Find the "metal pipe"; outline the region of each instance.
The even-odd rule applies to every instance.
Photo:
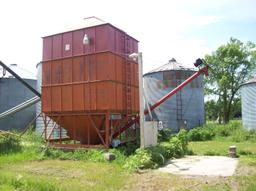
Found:
[[[138,74],[139,84],[139,91],[140,113],[140,143],[140,147],[143,148],[145,147],[145,143],[144,134],[145,134],[144,127],[144,106],[143,85],[143,67],[142,58],[142,54],[140,51],[137,56],[138,60],[138,64],[139,70]]]
[[[17,74],[7,66],[1,61],[0,60],[0,65],[5,69],[11,74],[25,86],[36,95],[39,97],[41,97],[41,94],[31,86],[25,81]]]
[[[29,107],[34,104],[40,101],[40,98],[38,97],[34,97],[30,99],[10,109],[0,114],[0,119],[2,119],[9,116],[14,114],[22,110],[27,108],[28,107]]]
[[[169,98],[180,90],[189,83],[195,79],[202,74],[208,76],[208,65],[206,65],[206,66],[202,68],[187,79],[182,83],[167,94],[164,96],[148,109],[144,111],[144,115],[146,115],[150,112],[149,111],[155,110],[154,109],[164,102]],[[121,128],[119,132],[116,132],[113,136],[113,138],[117,138],[116,137],[127,129],[129,128],[140,120],[140,116],[138,116],[133,120],[131,121]]]

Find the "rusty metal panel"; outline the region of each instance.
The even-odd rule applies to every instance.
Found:
[[[72,70],[73,82],[79,82],[84,81],[84,75],[85,71],[84,58],[80,56],[81,57],[74,57],[73,59]]]
[[[62,111],[61,104],[61,87],[59,86],[54,86],[52,87],[51,88],[51,97],[52,105],[51,103],[52,109],[51,107],[52,111],[59,112],[57,111]]]
[[[138,41],[128,35],[124,32],[109,24],[101,25],[82,29],[61,33],[62,34],[57,34],[43,38],[43,61],[44,61],[69,57],[75,57],[73,56],[92,54],[106,51],[110,51],[119,55],[124,56],[129,53],[138,52]],[[83,41],[85,33],[89,38],[89,44],[84,46]]]
[[[54,60],[56,61],[52,61],[51,68],[51,84],[58,84],[62,83],[62,64],[61,60]]]
[[[63,59],[62,62],[62,82],[65,83],[71,83],[72,81],[72,67],[73,59],[71,58],[67,58],[69,59]]]
[[[82,55],[84,51],[83,52],[84,47],[83,43],[84,31],[83,29],[75,31],[73,33],[73,44],[72,42],[73,48],[73,56]]]
[[[115,80],[115,63],[113,57],[113,55],[107,53],[103,53],[101,54],[96,54],[96,66],[97,70],[96,79],[99,80],[109,80],[107,79]]]
[[[125,37],[124,33],[118,30],[116,30],[115,33],[115,52],[118,54],[123,54],[124,52],[124,37]]]
[[[46,37],[44,38],[43,39],[43,61],[50,60],[52,59],[52,38],[54,37]]]
[[[84,34],[87,34],[89,38],[90,43],[89,44],[89,45],[84,46],[84,54],[88,54],[95,53],[95,40],[96,42],[95,33],[95,27],[90,27],[92,28],[85,28],[84,30]],[[82,43],[81,41],[80,43]]]
[[[52,59],[58,59],[62,58],[62,35],[60,34],[58,35],[53,36],[52,52]]]
[[[115,71],[116,81],[121,82],[123,81],[123,61],[122,57],[117,56],[113,57],[115,58]]]
[[[71,57],[72,55],[72,32],[67,32],[69,33],[64,33],[62,36],[63,40],[62,49],[63,53],[63,57]]]
[[[117,51],[116,50],[115,34],[116,29],[109,25],[107,25],[106,28],[108,36],[107,39],[108,43],[107,41],[107,46],[106,50],[113,52]]]
[[[42,85],[47,85],[51,84],[51,61],[47,61],[49,62],[44,62],[42,69]]]
[[[62,103],[62,110],[65,111],[72,111],[72,86],[68,85],[64,85],[66,86],[62,86],[62,93],[61,97]]]
[[[115,91],[116,97],[115,96],[116,100],[116,109],[121,111],[125,109],[123,105],[123,94],[122,96],[123,85],[119,83],[116,83],[116,93]]]
[[[42,101],[42,111],[45,112],[51,112],[51,87],[42,87],[42,99],[41,97]]]
[[[91,93],[90,95],[91,91],[90,88],[90,84],[86,83],[88,84],[84,84],[84,109],[88,111],[91,110],[91,102],[93,102],[93,100],[91,100]]]
[[[110,98],[113,91],[113,88],[110,83],[106,83],[107,82],[103,83],[97,83],[97,100],[96,98],[97,102],[96,105],[98,110],[105,110],[110,109],[111,106],[113,106],[113,101],[114,97]]]
[[[84,109],[84,88],[83,84],[77,84],[72,86],[73,92],[73,111],[83,111]]]
[[[90,104],[90,108],[92,111],[97,109],[97,96],[96,92],[97,88],[97,84],[95,83],[91,83],[90,86],[90,100],[91,100]]]
[[[96,28],[95,35],[96,33],[95,37],[96,41],[95,42],[95,51],[98,52],[109,50],[107,49],[108,47],[108,27],[107,29],[105,25],[100,25],[102,26],[97,26]],[[111,43],[113,43],[112,41]]]

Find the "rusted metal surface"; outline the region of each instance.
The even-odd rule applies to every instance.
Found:
[[[113,132],[117,131],[121,124],[124,124],[138,113],[139,108],[138,77],[138,66],[136,62],[128,59],[128,55],[134,52],[138,52],[138,41],[110,24],[104,24],[96,26],[49,36],[43,38],[43,53],[42,76],[42,111],[49,117],[66,130],[69,137],[74,140],[74,144],[69,147],[80,147],[75,145],[79,144],[86,147],[101,144],[106,148],[110,145],[113,136]],[[84,40],[85,34],[89,39],[89,44],[84,44]],[[111,118],[116,115],[121,117],[117,119]],[[58,137],[62,137],[61,128]],[[47,122],[45,122],[45,127],[47,130]],[[63,143],[60,139],[59,144]]]
[[[64,59],[56,61],[48,61],[43,64],[42,105],[42,111],[46,113],[50,112],[85,111],[100,111],[107,110],[124,112],[128,106],[127,102],[122,101],[127,99],[126,84],[122,76],[124,75],[125,59],[110,52],[96,54],[76,57],[71,59]],[[136,113],[138,110],[138,80],[137,73],[138,67],[137,63],[130,61],[131,69],[131,82],[129,91],[131,95],[130,99],[131,99],[130,105],[132,113]]]
[[[130,53],[138,52],[138,41],[125,33],[125,32],[118,29],[112,25],[107,23],[107,24],[100,25],[68,32],[58,34],[50,36],[43,37],[43,61],[59,59],[67,57],[72,57],[82,55],[90,54],[99,52],[110,51],[118,54],[123,56]],[[89,37],[89,44],[85,46],[83,43],[83,39],[85,34]]]

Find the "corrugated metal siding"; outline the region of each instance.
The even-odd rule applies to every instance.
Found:
[[[1,113],[23,102],[28,100],[35,96],[35,95],[16,79],[14,78],[4,78],[0,79],[0,113]],[[25,128],[28,123],[32,121],[35,117],[36,112],[35,107],[35,105],[33,105],[13,115],[8,117],[1,120],[0,121],[0,129],[3,130],[21,130]],[[33,87],[36,88],[36,80],[28,79],[24,79],[25,81]]]
[[[246,84],[241,87],[242,108],[242,116],[243,126],[249,129],[256,129],[256,83],[249,83],[251,84]]]
[[[189,129],[204,124],[205,120],[204,101],[203,87],[202,80],[202,76],[201,76],[186,86],[179,92],[173,96],[153,111],[152,115],[155,120],[162,121],[165,128],[170,128],[174,131],[178,131],[179,128],[184,127]],[[193,71],[189,71],[166,71],[153,73],[144,75],[144,85],[147,98],[150,105],[154,104],[155,102],[168,93],[187,78],[193,73]],[[185,126],[184,121],[186,121],[186,125]],[[149,120],[149,117],[146,118]]]

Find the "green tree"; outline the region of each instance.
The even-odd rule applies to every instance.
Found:
[[[238,95],[239,86],[250,78],[251,78],[253,71],[256,67],[256,55],[255,44],[251,42],[244,43],[237,39],[231,38],[227,44],[221,46],[214,52],[210,55],[206,55],[205,58],[206,62],[210,65],[209,71],[209,75],[206,79],[205,77],[206,91],[207,94],[214,95],[218,97],[218,107],[219,119],[222,119],[224,123],[228,123],[232,113],[231,111],[237,99]]]

